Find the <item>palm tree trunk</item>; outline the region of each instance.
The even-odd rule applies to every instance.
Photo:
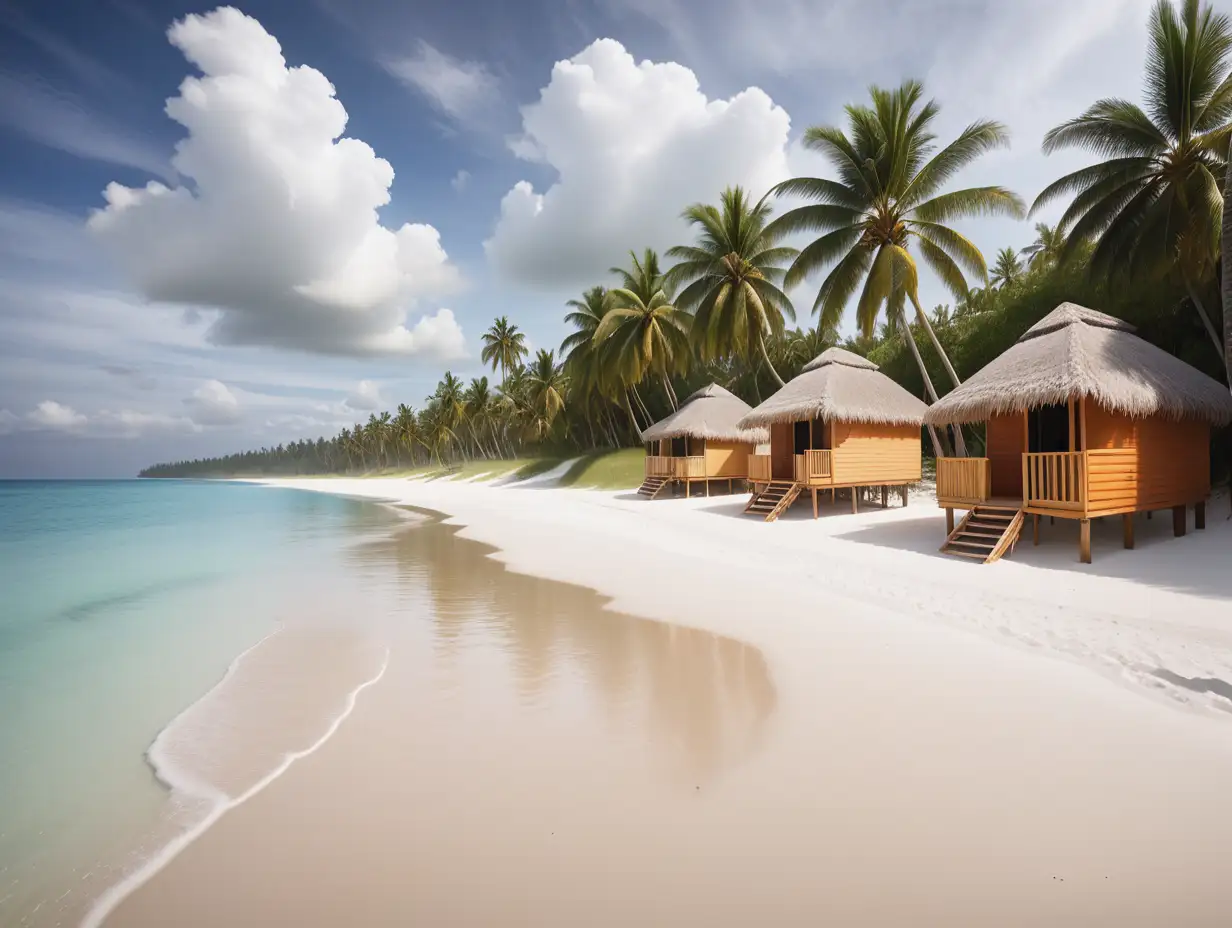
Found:
[[[910,328],[905,319],[900,316],[899,324],[903,332],[904,338],[918,366],[928,395],[932,403],[937,402],[938,398],[936,391],[922,359]],[[951,453],[947,443],[942,443],[933,425],[927,425],[929,434],[933,444],[935,454],[948,457]]]
[[[639,443],[641,442],[642,430],[635,415],[630,399],[628,389],[623,394],[625,402],[625,407],[638,439]]]
[[[786,385],[781,377],[777,372],[770,360],[763,335],[758,334],[758,346],[763,362],[780,388]]]
[[[1188,294],[1197,311],[1210,338],[1220,358],[1226,362],[1224,346],[1212,323],[1208,313],[1203,303],[1197,294],[1196,289],[1187,272],[1182,271],[1182,278]]]
[[[673,411],[677,410],[679,406],[677,397],[674,390],[671,385],[669,376],[665,372],[660,376]]]
[[[953,387],[958,387],[961,383],[947,355],[939,341],[929,319],[920,306],[917,293],[913,290],[910,296],[918,317],[924,328],[951,381]],[[954,433],[955,446],[959,456],[966,457],[967,452],[961,426],[954,426]],[[936,402],[935,395],[932,402]]]
[[[636,385],[631,385],[630,388],[640,410],[644,416],[648,426],[655,421],[644,401],[641,397]],[[639,435],[641,430],[639,426]]]
[[[1228,168],[1225,179],[1224,205],[1222,225],[1222,271],[1221,290],[1223,322],[1225,372],[1232,390],[1232,186],[1228,186],[1232,179],[1232,139],[1230,139]]]

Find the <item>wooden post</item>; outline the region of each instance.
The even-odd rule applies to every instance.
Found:
[[[945,508],[946,520],[946,529],[947,537],[953,533],[955,527],[954,514],[953,508]]]
[[[1038,547],[1040,536],[1039,530],[1040,522],[1040,518],[1038,514],[1032,514],[1033,524],[1033,544]]]
[[[888,486],[882,484],[881,491],[881,502],[882,508],[888,508]]]
[[[854,514],[858,513],[858,492],[856,487],[851,487],[852,513]]]
[[[818,492],[816,488],[812,488],[812,502],[814,519],[818,519]]]
[[[908,488],[906,484],[903,484],[901,488],[901,494],[902,504],[905,508],[908,504]]]
[[[1146,512],[1146,516],[1147,520],[1151,520],[1153,517],[1153,511],[1149,510]]]
[[[1091,547],[1090,526],[1091,524],[1089,519],[1082,519],[1080,522],[1080,563],[1092,564]]]
[[[1135,548],[1134,528],[1134,513],[1123,513],[1123,536],[1124,546],[1127,550]]]
[[[1200,501],[1195,504],[1195,530],[1205,530],[1205,501]]]
[[[691,482],[686,478],[684,482],[686,489],[686,498],[689,498],[691,489]]]
[[[1173,517],[1173,528],[1175,537],[1183,537],[1186,533],[1186,507],[1182,505],[1172,507]]]
[[[708,498],[710,495],[710,482],[708,478],[705,482],[705,496]]]

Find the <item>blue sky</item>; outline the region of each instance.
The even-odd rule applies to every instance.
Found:
[[[0,476],[128,476],[145,464],[329,434],[377,409],[422,402],[446,367],[465,378],[479,374],[478,337],[495,315],[508,314],[542,348],[560,343],[562,305],[632,249],[687,240],[678,211],[736,181],[761,190],[786,175],[827,171],[798,141],[808,124],[841,122],[843,103],[863,99],[866,86],[916,77],[942,103],[942,138],[984,115],[1008,123],[1015,143],[969,170],[963,183],[1003,183],[1029,199],[1048,181],[1085,161],[1080,153],[1043,157],[1038,150],[1043,131],[1103,96],[1139,97],[1148,0],[1041,0],[1037,2],[838,0],[525,0],[517,5],[466,0],[432,4],[334,0],[246,3],[232,10],[158,0],[0,1]],[[987,219],[964,227],[987,254],[1032,240],[1031,224]],[[922,281],[925,304],[949,301],[935,280]],[[804,320],[813,295],[807,288],[795,297]]]

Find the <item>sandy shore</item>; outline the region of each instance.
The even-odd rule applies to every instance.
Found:
[[[405,480],[321,480],[287,485],[442,510],[515,571],[591,587],[612,600],[608,608],[697,630],[698,640],[663,631],[656,686],[687,685],[686,677],[744,641],[764,663],[774,706],[741,760],[670,778],[584,712],[520,714],[503,704],[429,695],[414,639],[391,641],[388,669],[330,741],[217,823],[115,910],[107,925],[299,924],[566,925],[797,924],[1224,925],[1232,902],[1223,837],[1232,827],[1232,703],[1217,694],[1232,678],[1232,525],[1216,502],[1207,531],[1172,540],[1170,518],[1140,523],[1137,551],[1119,549],[1120,524],[1095,527],[1095,565],[1079,566],[1069,526],[1045,526],[1043,543],[991,568],[940,558],[943,516],[924,499],[905,509],[791,518],[769,525],[738,517],[743,497],[645,503],[630,494]],[[685,701],[680,731],[697,731],[696,704]]]

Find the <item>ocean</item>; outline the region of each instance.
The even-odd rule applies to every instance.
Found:
[[[0,482],[0,830],[0,925],[74,924],[87,914],[94,899],[148,861],[170,841],[197,826],[278,765],[286,753],[330,729],[356,688],[372,676],[379,648],[366,646],[374,617],[388,610],[366,605],[367,587],[346,551],[399,525],[399,514],[389,508],[325,495],[204,481]],[[313,647],[346,652],[315,701],[276,692],[277,653],[265,653],[261,679],[244,692],[237,656],[289,628]],[[286,732],[303,734],[300,743],[252,751],[252,742],[269,732],[273,711]],[[283,646],[286,684],[298,686],[290,648]],[[244,741],[247,772],[226,759]],[[292,700],[296,718],[284,717]]]

